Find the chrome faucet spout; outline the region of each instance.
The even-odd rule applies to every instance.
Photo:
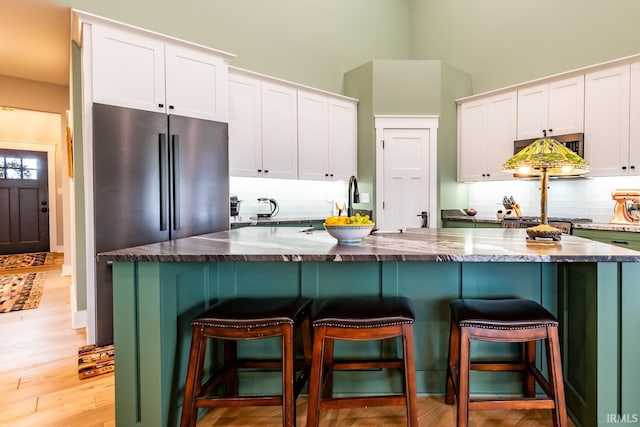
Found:
[[[353,216],[353,203],[360,203],[360,196],[359,194],[357,180],[355,176],[351,176],[349,179],[348,192],[348,201],[347,216]]]

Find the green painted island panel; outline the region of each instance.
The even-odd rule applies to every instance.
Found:
[[[640,320],[633,302],[638,300],[638,265],[614,263],[518,263],[393,262],[286,262],[114,263],[115,338],[119,356],[116,371],[117,425],[178,425],[191,331],[189,324],[191,318],[221,298],[246,295],[271,296],[307,296],[319,300],[327,296],[406,295],[412,299],[416,308],[415,337],[418,393],[441,395],[444,391],[449,323],[449,301],[461,297],[521,297],[533,299],[559,315],[562,327],[563,355],[568,402],[574,418],[583,426],[606,425],[609,413],[640,413],[639,402],[632,397],[639,395],[638,370],[634,368],[640,351],[636,333]],[[401,387],[401,373],[379,371],[338,372],[335,381],[337,392],[342,394],[399,391]],[[397,339],[383,342],[336,343],[337,356],[387,356],[399,354],[401,347]],[[473,376],[472,392],[486,394],[507,394],[520,392],[519,378],[508,374],[503,377]],[[280,391],[279,373],[260,374],[246,373],[241,378],[241,393],[267,393]],[[519,352],[514,345],[474,343],[473,354],[480,357],[515,356]],[[240,354],[280,355],[279,340],[270,339],[241,344]],[[214,366],[218,359],[217,346],[210,346],[209,358]],[[543,352],[539,351],[538,364],[544,369]]]

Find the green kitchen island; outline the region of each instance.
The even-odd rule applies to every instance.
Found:
[[[114,251],[97,255],[99,259],[113,261],[116,422],[118,426],[173,426],[179,423],[191,330],[189,323],[192,317],[220,299],[236,296],[303,296],[321,298],[329,296],[406,295],[415,302],[417,319],[414,328],[418,393],[441,396],[444,392],[449,324],[448,301],[457,298],[524,297],[540,303],[559,317],[568,410],[577,426],[602,426],[637,420],[640,415],[640,341],[638,332],[640,328],[640,252],[566,235],[560,244],[526,244],[524,229],[415,229],[400,233],[381,233],[365,237],[360,244],[339,244],[324,231],[274,227],[250,227]],[[400,375],[383,371],[362,372],[336,372],[335,388],[340,393],[373,393],[400,390]],[[521,389],[518,374],[473,372],[472,389],[473,393],[496,394],[518,393]],[[400,351],[395,341],[365,343],[337,342],[336,354],[382,357]],[[248,372],[241,377],[241,392],[256,393],[280,390],[279,373],[255,374]],[[272,339],[240,343],[239,354],[278,355],[280,343]],[[474,343],[473,354],[489,357],[517,355],[517,347],[511,344]],[[543,351],[538,352],[539,365],[544,369]]]

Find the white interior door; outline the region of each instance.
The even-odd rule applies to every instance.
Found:
[[[434,217],[437,207],[437,158],[437,134],[438,118],[433,116],[375,116],[376,136],[376,208],[375,217],[378,228],[386,230],[414,228],[423,226],[422,212],[429,214],[429,227],[435,227]]]

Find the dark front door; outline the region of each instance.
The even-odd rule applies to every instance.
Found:
[[[0,254],[6,254],[49,251],[49,222],[47,153],[41,152],[0,149]]]

